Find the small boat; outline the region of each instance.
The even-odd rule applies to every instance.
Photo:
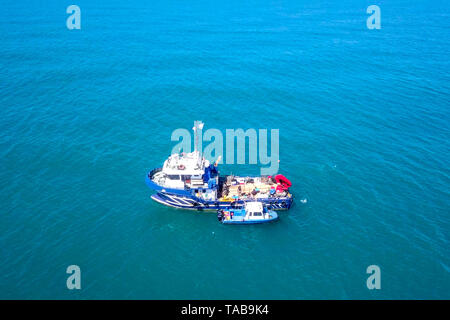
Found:
[[[278,219],[278,216],[276,212],[272,210],[270,210],[260,202],[254,201],[245,203],[245,207],[240,209],[222,209],[218,210],[218,220],[224,224],[257,224],[271,222]]]

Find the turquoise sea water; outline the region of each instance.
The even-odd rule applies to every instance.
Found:
[[[450,299],[450,178],[449,165],[450,15],[447,2],[432,0],[404,1],[149,1],[75,1],[81,7],[81,30],[66,29],[66,7],[73,3],[57,1],[8,1],[0,6],[0,298],[49,299],[133,298],[144,299],[410,299]],[[274,224],[243,227],[223,226],[217,222],[216,215],[171,209],[153,202],[143,180],[147,171],[162,164],[175,144],[169,140],[174,128],[190,128],[196,119],[205,121],[205,128],[276,128],[280,130],[280,171],[292,181],[296,204]],[[72,264],[81,266],[83,289],[71,291],[66,288],[66,267]],[[366,267],[375,263],[381,267],[381,290],[366,289]],[[367,30],[367,7],[372,4],[380,5],[382,30]],[[222,166],[220,172],[259,173],[259,166]]]

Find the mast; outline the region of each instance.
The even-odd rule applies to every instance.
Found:
[[[202,136],[202,131],[204,124],[202,121],[196,120],[198,121],[194,121],[194,126],[193,128],[195,140],[194,151],[197,154],[198,158],[198,165],[201,166],[201,156],[202,152],[201,147],[199,149],[199,135]],[[201,142],[200,140],[200,144],[201,146]]]

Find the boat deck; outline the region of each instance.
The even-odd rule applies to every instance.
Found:
[[[227,179],[223,183],[221,196],[219,200],[223,201],[232,200],[261,199],[286,197],[289,193],[284,191],[280,193],[276,191],[277,184],[272,182],[271,180],[266,177],[241,177],[227,176]]]

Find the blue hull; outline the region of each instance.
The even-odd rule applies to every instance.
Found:
[[[233,219],[229,220],[223,220],[222,223],[225,224],[244,225],[252,224],[256,224],[269,223],[278,220],[278,216],[277,214],[273,212],[272,214],[274,215],[273,217],[269,219],[253,220],[243,220],[242,217],[238,217],[234,216]]]
[[[230,220],[221,222],[224,224],[242,225],[256,224],[269,223],[277,220],[279,218],[275,218],[273,219],[262,220],[252,221],[236,221]]]
[[[198,200],[187,197],[184,197],[177,195],[165,193],[157,193],[151,196],[152,199],[157,202],[171,207],[194,210],[203,211],[216,211],[219,209],[224,209],[232,207],[241,207],[245,205],[246,200],[241,200],[232,202],[224,201],[205,201],[199,202]],[[275,210],[287,210],[291,207],[293,200],[292,198],[274,199],[257,199],[259,201]],[[254,199],[250,199],[247,201],[254,201]]]
[[[157,169],[156,169],[149,173],[145,180],[146,184],[151,189],[157,192],[150,197],[155,201],[164,205],[177,208],[204,211],[215,211],[219,209],[223,209],[233,207],[241,207],[248,201],[255,201],[255,199],[238,200],[236,201],[208,201],[198,198],[191,192],[187,190],[164,188],[154,183],[150,178]],[[256,199],[257,200],[270,207],[274,210],[288,210],[291,206],[293,202],[293,198],[290,195],[289,197],[277,198],[266,198]]]

